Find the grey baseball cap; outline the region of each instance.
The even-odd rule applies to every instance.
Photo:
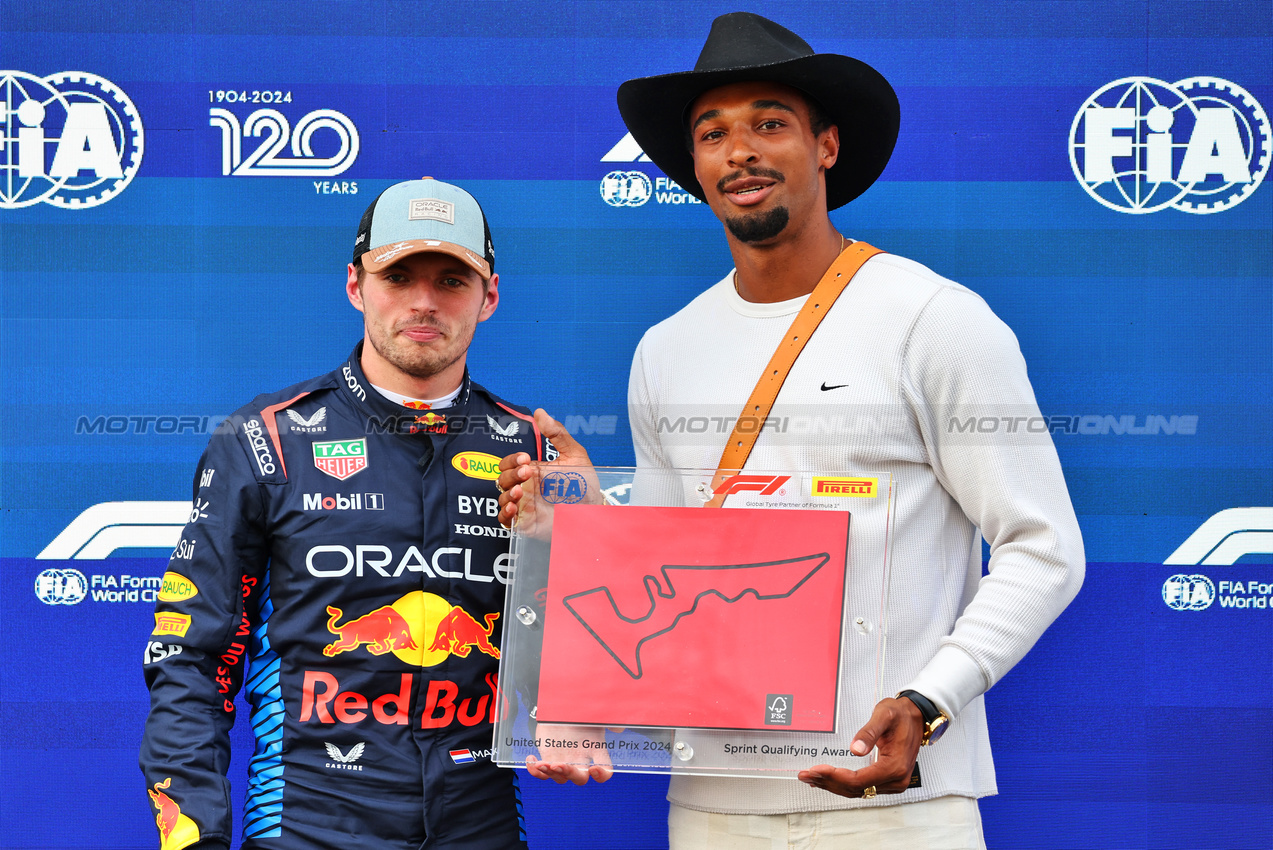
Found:
[[[360,223],[353,253],[354,262],[361,258],[363,267],[370,272],[378,272],[403,256],[428,252],[444,253],[460,259],[488,280],[493,273],[494,255],[489,226],[481,206],[474,197],[461,188],[429,177],[398,183],[384,190],[368,207]]]

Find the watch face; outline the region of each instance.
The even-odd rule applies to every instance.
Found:
[[[940,716],[930,725],[928,735],[925,743],[930,744],[935,743],[946,731],[950,723],[945,716]]]

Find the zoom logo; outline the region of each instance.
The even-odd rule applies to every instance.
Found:
[[[1141,214],[1172,208],[1195,214],[1215,213],[1233,207],[1253,194],[1268,172],[1270,159],[1270,125],[1266,112],[1250,93],[1232,82],[1212,77],[1191,77],[1171,83],[1148,77],[1128,77],[1105,85],[1086,100],[1073,120],[1069,142],[1072,172],[1091,197],[1107,207],[1124,213]]]
[[[228,176],[294,176],[319,177],[340,175],[352,165],[359,153],[360,139],[356,125],[344,113],[329,109],[320,109],[305,114],[294,127],[282,113],[272,108],[262,108],[251,113],[242,121],[228,109],[210,108],[209,125],[220,129],[222,138],[221,172]]]
[[[4,133],[0,154],[0,208],[9,209],[31,206],[42,202],[69,209],[84,209],[105,203],[123,191],[137,173],[144,151],[144,131],[137,108],[123,91],[108,80],[90,73],[67,71],[41,77],[19,71],[0,71],[0,132]]]

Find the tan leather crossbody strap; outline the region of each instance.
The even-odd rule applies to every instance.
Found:
[[[721,457],[712,485],[713,491],[730,476],[743,468],[759,436],[760,432],[793,365],[819,324],[862,265],[871,257],[885,252],[864,242],[853,243],[840,253],[810,295],[776,350],[738,417]],[[719,507],[728,493],[713,496],[706,507]]]

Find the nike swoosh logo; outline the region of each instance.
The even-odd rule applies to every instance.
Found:
[[[850,385],[847,384],[828,386],[824,381],[821,386],[821,391],[827,391],[842,388]]]

